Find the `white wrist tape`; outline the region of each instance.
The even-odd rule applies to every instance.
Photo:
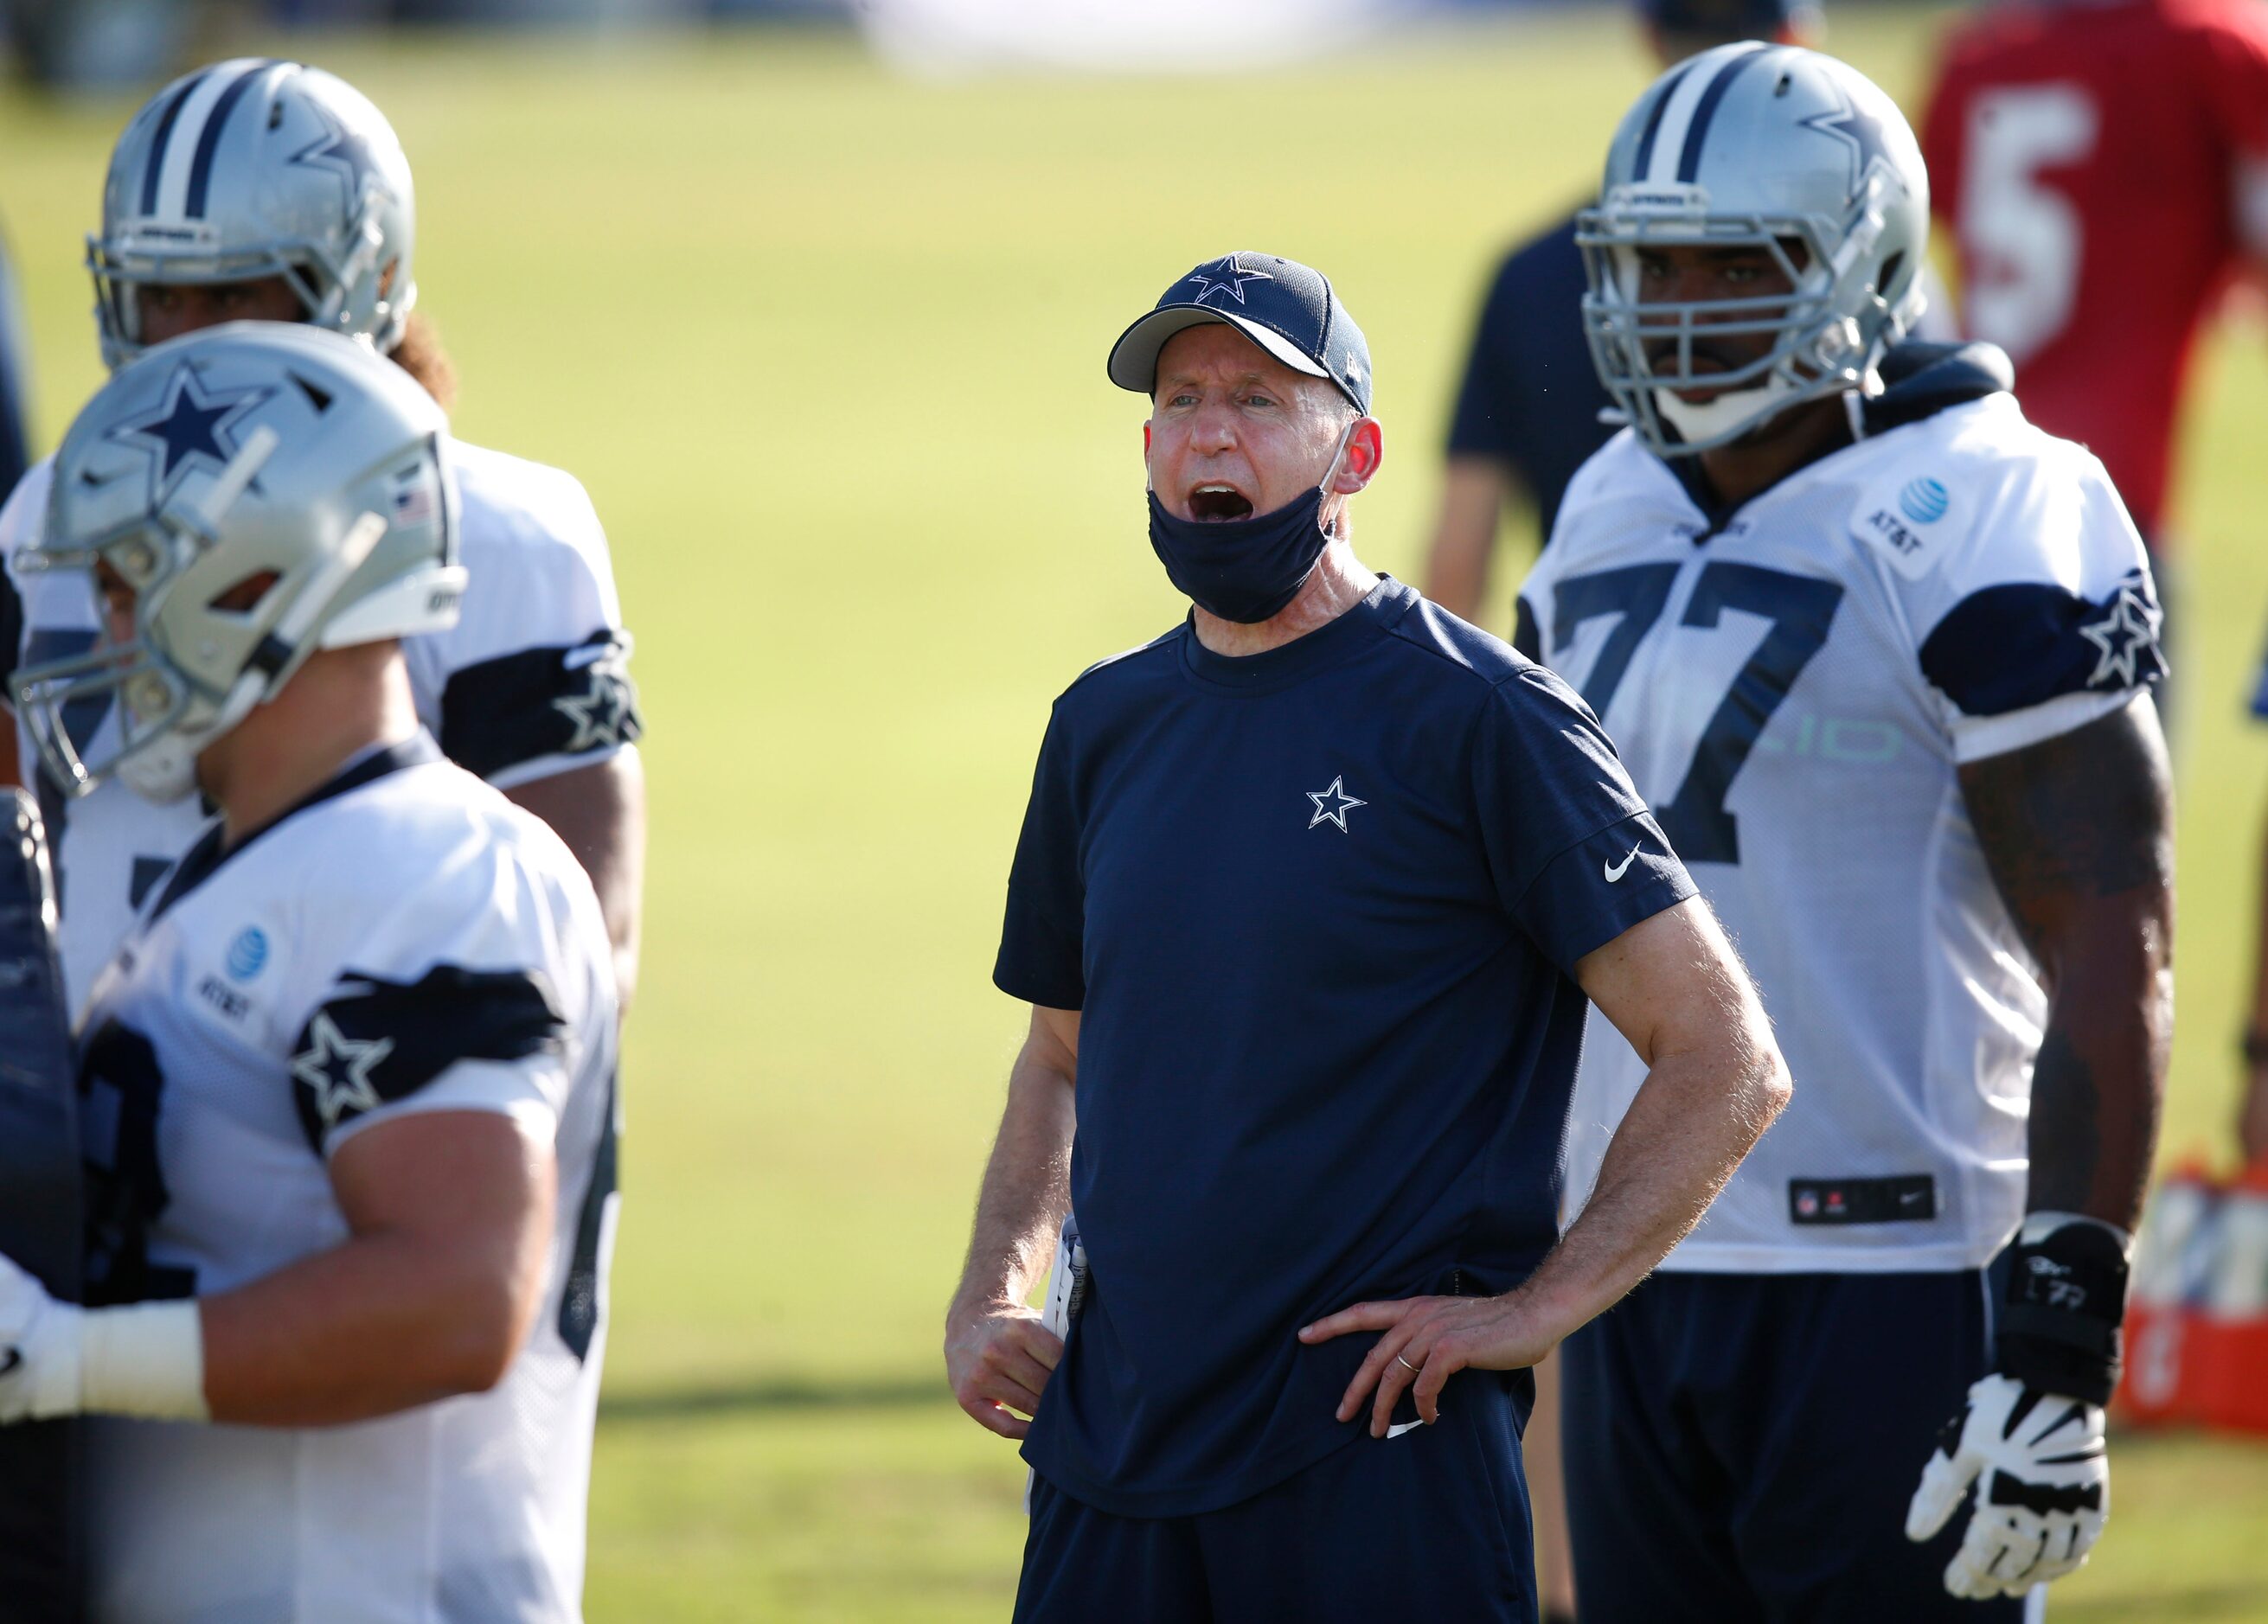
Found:
[[[81,1344],[81,1406],[86,1412],[164,1420],[208,1421],[210,1414],[203,1393],[203,1356],[201,1314],[195,1299],[84,1310]]]

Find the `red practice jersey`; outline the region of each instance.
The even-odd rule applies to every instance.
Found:
[[[1962,20],[1948,38],[1921,136],[1936,210],[1957,245],[1964,328],[2010,353],[2025,414],[2049,432],[2086,444],[2102,459],[2143,532],[2156,540],[2168,484],[2174,424],[2198,327],[2247,254],[2268,248],[2259,220],[2248,223],[2239,188],[2268,173],[2268,0],[2074,0],[1997,5]]]

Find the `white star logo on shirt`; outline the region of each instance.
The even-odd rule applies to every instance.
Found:
[[[1311,829],[1326,821],[1332,823],[1343,833],[1348,833],[1346,815],[1351,809],[1367,805],[1366,801],[1350,796],[1344,791],[1342,776],[1336,776],[1326,790],[1307,794],[1314,806],[1314,812],[1307,827]]]
[[[345,1038],[326,1011],[318,1011],[309,1027],[314,1046],[291,1057],[291,1069],[295,1078],[309,1089],[326,1130],[335,1128],[342,1115],[376,1109],[383,1103],[369,1075],[391,1053],[394,1046],[391,1038],[360,1040]]]
[[[630,709],[624,684],[606,661],[590,666],[587,688],[583,694],[560,696],[550,702],[573,723],[575,731],[562,753],[574,754],[605,746],[620,746]]]
[[[2139,663],[2145,653],[2156,653],[2161,613],[2131,585],[2123,585],[2103,620],[2079,628],[2080,633],[2100,650],[2099,660],[2087,684],[2091,687],[2105,685],[2106,679],[2116,678],[2117,687],[2132,687],[2139,678]]]

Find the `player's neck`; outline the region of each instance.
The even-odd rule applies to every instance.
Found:
[[[1227,621],[1193,606],[1194,628],[1199,642],[1209,652],[1229,658],[1242,658],[1265,652],[1321,628],[1358,605],[1377,586],[1379,577],[1359,562],[1347,540],[1338,538],[1326,547],[1312,573],[1291,603],[1267,621],[1251,623]],[[1347,523],[1343,511],[1339,522],[1342,538]]]
[[[1832,395],[1796,406],[1771,422],[1769,434],[1751,437],[1700,453],[1699,460],[1710,487],[1724,509],[1736,508],[1808,464],[1850,443],[1849,418],[1841,395]]]
[[[232,847],[261,829],[328,782],[354,755],[374,746],[399,742],[415,736],[418,724],[398,644],[380,643],[315,654],[282,691],[199,755],[199,785],[222,812],[225,847]]]

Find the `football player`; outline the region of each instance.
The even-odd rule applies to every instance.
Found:
[[[1522,501],[1535,510],[1538,541],[1549,535],[1568,481],[1613,431],[1600,417],[1609,405],[1592,367],[1579,315],[1585,274],[1572,212],[1548,231],[1513,250],[1495,272],[1472,339],[1448,431],[1441,503],[1428,557],[1424,591],[1433,602],[1469,621],[1494,611],[1487,598],[1491,559],[1504,510]],[[1650,54],[1660,70],[1719,45],[1749,39],[1813,45],[1824,29],[1818,9],[1805,0],[1641,0],[1638,9]]]
[[[147,102],[116,143],[105,185],[100,232],[88,245],[102,355],[114,368],[158,341],[232,319],[294,320],[365,340],[403,366],[446,405],[452,387],[447,361],[429,326],[413,314],[415,211],[410,171],[392,129],[371,102],[334,76],[292,62],[236,59],[186,76]],[[624,999],[634,981],[643,856],[643,781],[634,742],[641,729],[605,536],[582,486],[558,470],[457,441],[450,459],[462,498],[462,547],[472,580],[456,624],[405,645],[418,715],[448,755],[549,822],[585,864],[608,916]],[[79,800],[40,780],[63,903],[62,958],[75,1010],[157,878],[184,849],[200,821],[195,802],[154,805],[109,783]],[[15,564],[50,497],[52,467],[38,466],[0,511],[0,545],[23,602],[22,664],[85,651],[97,636],[96,609],[82,580],[27,573]],[[223,429],[255,408],[253,397],[221,395],[187,371],[146,419],[118,428],[135,445],[160,446],[173,467],[212,467]],[[69,717],[80,751],[105,749],[121,720],[107,699],[92,699]]]
[[[585,871],[549,827],[443,755],[420,724],[404,640],[446,629],[462,595],[444,415],[414,381],[359,343],[305,326],[235,323],[157,347],[123,367],[80,413],[56,456],[44,532],[19,563],[95,574],[106,623],[92,650],[19,671],[15,697],[54,782],[83,788],[117,780],[166,804],[194,787],[218,812],[151,892],[119,954],[98,979],[80,1036],[80,1096],[115,1149],[91,1186],[85,1306],[57,1303],[13,1262],[0,1261],[0,1420],[86,1415],[92,1615],[111,1620],[571,1620],[578,1618],[588,1462],[604,1334],[616,1010],[607,927]],[[189,389],[232,406],[195,459],[142,431]],[[99,702],[117,715],[100,743],[81,747],[70,713]]]
[[[1630,423],[1582,468],[1520,602],[1519,644],[1574,683],[1617,741],[1671,842],[1734,937],[1767,998],[1796,1084],[1794,1103],[1654,1278],[1567,1344],[1566,1447],[1579,1594],[1598,1617],[1866,1620],[2016,1618],[2027,1590],[2084,1562],[2108,1508],[2102,1411],[2117,1370],[2129,1238],[2151,1157],[2170,1030],[2171,832],[2165,748],[2149,689],[2161,672],[2157,606],[2143,545],[2100,461],[2027,422],[1997,350],[1900,343],[1919,311],[1929,187],[1915,139],[1892,101],[1851,68],[1802,48],[1749,44],[1708,52],[1660,78],[1624,118],[1580,238],[1590,268],[1584,313],[1600,375]],[[1644,1068],[1612,1030],[1593,1023],[1570,1131],[1568,1188],[1579,1201]]]
[[[1939,213],[1957,247],[1963,327],[2012,357],[2028,415],[2046,431],[2086,444],[2102,458],[2151,548],[2161,593],[2178,609],[2167,496],[2176,422],[2199,327],[2240,268],[2268,268],[2268,10],[2255,0],[2050,0],[1985,8],[1960,22],[1946,39],[1921,136]]]

